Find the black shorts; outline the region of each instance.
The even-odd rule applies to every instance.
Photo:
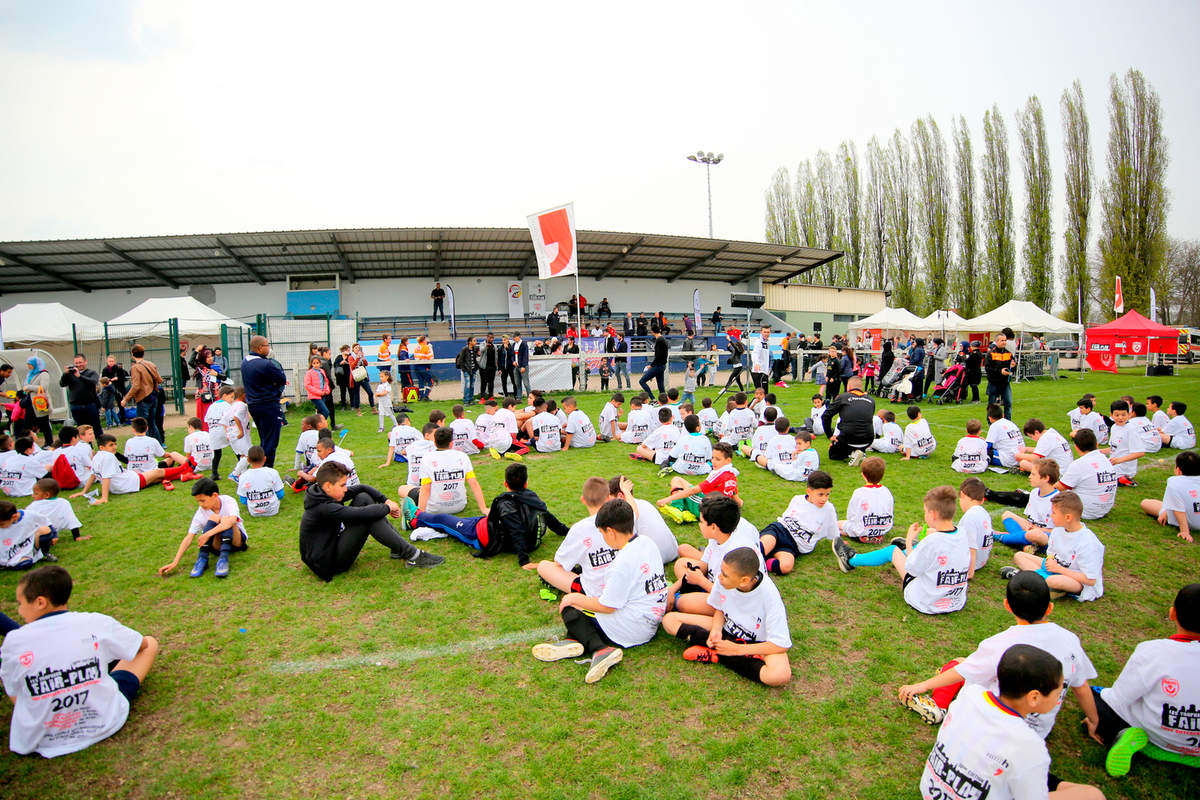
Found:
[[[685,573],[681,583],[680,590],[676,593],[679,595],[700,592],[708,593],[709,591],[689,582],[687,579],[687,573]]]
[[[214,554],[219,554],[221,549],[221,542],[219,537],[212,537],[207,544],[203,548]],[[231,552],[243,552],[248,550],[248,541],[243,534],[242,544],[237,546],[231,544]]]
[[[910,574],[905,574],[902,585],[902,590],[906,588],[917,576]]]
[[[125,670],[116,670],[110,672],[110,676],[116,683],[119,691],[131,703],[136,697],[140,688],[140,682],[137,676],[132,672]]]
[[[776,538],[776,546],[771,553],[766,554],[768,557],[780,551],[789,553],[796,557],[801,554],[793,536],[789,530],[782,524],[777,521],[765,527],[760,533],[760,537],[763,535],[770,535]]]

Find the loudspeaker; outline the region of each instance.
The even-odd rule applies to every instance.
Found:
[[[1165,364],[1159,365],[1148,365],[1146,368],[1146,377],[1167,376],[1173,376],[1175,373],[1175,365]]]
[[[731,307],[753,309],[761,308],[765,303],[765,295],[761,294],[739,293],[731,293],[730,298],[730,303]]]
[[[814,321],[812,326],[814,332],[820,332],[822,329],[822,323],[819,321]]]

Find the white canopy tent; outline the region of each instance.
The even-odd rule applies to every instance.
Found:
[[[60,303],[20,303],[0,314],[0,334],[5,342],[37,343],[56,342],[71,343],[77,340],[92,339],[103,335],[103,323],[86,315],[79,313]]]
[[[924,329],[931,332],[956,333],[961,330],[969,330],[964,319],[952,310],[939,310],[931,313],[923,319]]]
[[[1017,332],[1026,332],[1071,335],[1082,335],[1083,325],[1063,320],[1045,311],[1033,303],[1014,299],[993,310],[964,322],[959,329],[974,332],[993,332],[1008,327]]]
[[[109,321],[110,333],[120,336],[127,334],[135,327],[139,335],[167,335],[166,320],[178,319],[179,336],[211,336],[220,334],[222,325],[241,330],[248,329],[248,325],[229,317],[189,296],[150,298],[129,311]],[[156,323],[162,323],[162,330],[145,327]]]
[[[926,329],[925,321],[921,318],[905,309],[899,308],[886,307],[874,314],[849,324],[847,329],[852,333],[857,331],[879,329],[885,332],[892,331],[918,331]]]

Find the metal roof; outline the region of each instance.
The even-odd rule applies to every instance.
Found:
[[[536,264],[528,228],[384,228],[186,235],[97,239],[0,242],[0,293],[39,292],[225,283],[283,281],[290,275],[337,272],[346,281],[383,278],[444,278],[493,274],[521,278],[536,274]],[[665,235],[578,230],[580,276],[592,278],[640,278],[726,281],[731,284],[759,278],[777,283],[842,257],[839,251],[751,242]]]

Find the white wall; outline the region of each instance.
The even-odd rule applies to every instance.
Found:
[[[661,280],[611,278],[604,280],[580,279],[580,289],[591,304],[607,296],[615,316],[626,311],[666,311],[669,315],[691,310],[693,289],[700,288],[703,309],[706,316],[718,305],[728,312],[730,292],[756,291],[745,284],[732,286],[724,282],[679,280],[671,285]],[[347,316],[412,316],[429,314],[433,308],[429,295],[434,282],[424,279],[385,279],[342,283],[341,310]],[[174,290],[167,287],[42,293],[36,294],[7,294],[0,296],[0,310],[25,302],[58,302],[102,321],[114,318],[151,297],[187,296],[187,286]],[[217,299],[210,305],[228,316],[241,319],[252,318],[258,313],[283,314],[286,310],[285,285],[280,281],[260,286],[256,283],[218,284],[213,286]],[[454,288],[457,311],[466,314],[506,314],[508,309],[506,291],[509,276],[497,277],[456,277],[445,280]],[[545,282],[549,301],[566,301],[576,291],[573,278],[558,278]]]

